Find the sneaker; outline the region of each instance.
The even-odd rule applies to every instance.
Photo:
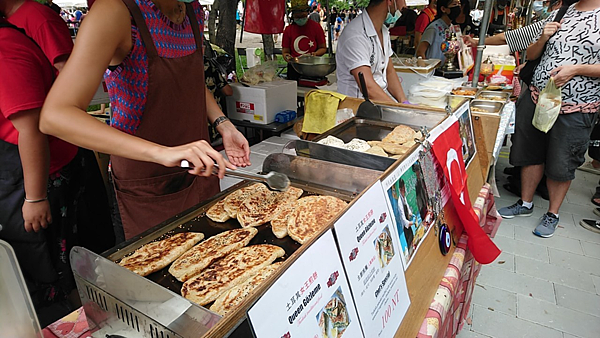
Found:
[[[600,208],[595,208],[593,211],[594,214],[600,217]]]
[[[545,238],[552,237],[555,231],[557,226],[558,226],[559,218],[549,212],[542,216],[540,224],[533,230],[533,234],[540,237]]]
[[[527,208],[523,206],[523,202],[520,198],[516,203],[510,206],[502,208],[498,211],[501,216],[506,219],[511,219],[515,217],[516,216],[530,216],[533,212],[533,204],[531,208]]]
[[[591,231],[598,233],[600,233],[600,221],[598,220],[586,219],[582,219],[579,224],[584,228]]]

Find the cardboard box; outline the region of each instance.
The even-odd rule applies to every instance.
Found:
[[[246,87],[238,83],[234,83],[230,84],[233,90],[233,95],[227,98],[227,109],[228,117],[235,120],[242,120],[260,124],[268,124],[274,122],[276,114],[285,110],[297,111],[297,81],[277,80],[276,81],[263,83]]]

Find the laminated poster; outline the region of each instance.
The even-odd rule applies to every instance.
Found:
[[[405,270],[409,265],[422,241],[433,226],[435,219],[433,200],[438,197],[430,198],[428,195],[420,157],[423,148],[420,147],[407,158],[391,173],[382,181],[382,186],[388,207],[391,212],[392,225],[397,231],[401,248],[400,253]]]
[[[471,117],[470,111],[467,104],[465,104],[455,111],[454,116],[459,120],[459,132],[462,143],[462,154],[466,168],[468,167],[474,157],[476,153],[475,139],[474,134]]]
[[[410,304],[410,300],[407,288],[401,260],[400,249],[397,233],[392,221],[379,180],[356,201],[354,205],[335,223],[334,228],[340,251],[358,313],[364,336],[371,338],[383,337],[381,338],[393,337],[401,323]]]
[[[248,318],[257,338],[346,338],[363,337],[360,325],[344,269],[337,248],[332,231],[330,230],[322,236],[302,255],[294,263],[248,311]]]

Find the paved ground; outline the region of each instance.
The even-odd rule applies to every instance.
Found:
[[[483,267],[476,284],[470,313],[471,325],[466,325],[457,338],[491,337],[498,338],[508,337],[571,338],[575,337],[590,338],[600,337],[600,235],[584,229],[578,223],[583,218],[596,218],[592,211],[594,207],[590,200],[600,176],[578,170],[574,181],[560,210],[559,227],[552,238],[542,239],[531,234],[539,219],[547,210],[548,202],[536,196],[534,200],[535,210],[532,217],[520,217],[503,221],[494,242],[504,251],[494,263]],[[498,163],[496,172],[499,187],[508,181],[502,171],[508,164],[507,153],[509,148],[505,148]],[[498,208],[514,203],[517,198],[500,187],[501,197],[495,200]]]

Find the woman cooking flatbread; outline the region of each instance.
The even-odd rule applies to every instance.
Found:
[[[292,0],[291,8],[292,14],[292,23],[283,31],[282,50],[282,55],[286,61],[290,61],[297,57],[300,57],[304,55],[321,56],[326,53],[327,47],[324,33],[322,27],[313,20],[309,20],[308,15],[310,8],[305,0]],[[288,65],[287,72],[287,78],[290,80],[297,80],[300,75],[295,71],[291,65]]]
[[[223,177],[225,168],[250,165],[248,142],[223,114],[205,85],[203,72],[202,39],[204,11],[196,0],[185,3],[173,0],[97,0],[78,34],[77,43],[67,64],[54,84],[42,111],[40,125],[43,132],[54,135],[80,146],[111,154],[112,169],[117,199],[127,239],[219,192],[219,180],[211,174],[215,161],[219,166],[219,178]],[[97,121],[85,111],[107,68],[105,78],[109,91],[113,116],[110,127]],[[207,118],[223,137],[223,142],[230,164],[208,143]],[[177,167],[182,159],[188,159],[196,168],[187,172]]]

